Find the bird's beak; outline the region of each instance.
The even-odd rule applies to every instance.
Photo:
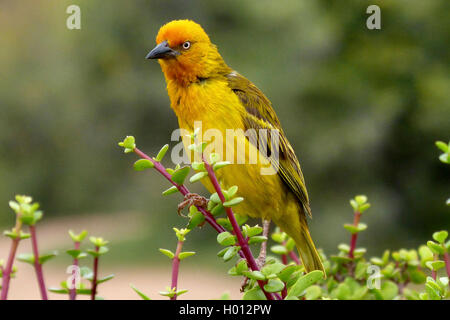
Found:
[[[179,52],[170,48],[167,41],[163,41],[154,48],[147,54],[146,59],[163,59],[168,58],[175,57],[180,54],[179,53]]]

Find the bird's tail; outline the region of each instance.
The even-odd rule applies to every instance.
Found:
[[[305,220],[301,225],[300,232],[296,232],[294,236],[295,243],[306,272],[309,272],[315,270],[319,270],[323,271],[325,276],[325,271],[319,255],[316,249],[313,241],[310,234]]]

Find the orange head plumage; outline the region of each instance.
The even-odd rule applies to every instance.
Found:
[[[158,59],[165,76],[168,81],[172,80],[177,82],[181,85],[188,85],[193,82],[197,82],[223,73],[229,72],[230,68],[226,65],[219,53],[216,46],[210,42],[209,37],[200,25],[190,20],[176,20],[163,25],[160,29],[156,38],[157,46],[147,55],[146,59]]]

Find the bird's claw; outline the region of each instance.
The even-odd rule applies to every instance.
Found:
[[[197,194],[193,193],[189,193],[185,195],[184,199],[178,206],[178,215],[182,215],[182,211],[185,207],[189,207],[193,205],[200,207],[206,208],[208,202],[206,198]]]

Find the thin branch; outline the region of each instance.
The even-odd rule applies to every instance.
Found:
[[[179,266],[180,262],[179,255],[181,252],[183,244],[183,241],[178,241],[177,246],[176,252],[172,262],[172,278],[171,289],[175,289],[175,293],[177,290],[177,286],[179,270]],[[170,300],[174,300],[178,299],[176,293],[174,296],[170,298]]]
[[[20,214],[18,214],[16,219],[16,223],[15,230],[17,237],[12,240],[11,246],[6,266],[3,272],[2,283],[2,288],[1,293],[0,300],[7,300],[7,296],[8,294],[11,276],[13,268],[13,265],[17,250],[20,240],[20,235],[22,224],[20,220]]]
[[[94,256],[93,278],[92,283],[91,296],[91,300],[95,300],[97,288],[98,269],[99,256]],[[96,245],[95,250],[98,254],[100,248],[101,247],[97,246]]]
[[[357,237],[358,237],[358,233],[353,233],[351,237],[349,255],[348,253],[349,258],[353,259],[354,257],[354,251],[356,247]],[[355,227],[358,226],[360,220],[361,214],[359,211],[355,211],[354,216],[354,220],[353,224]]]
[[[42,269],[42,265],[39,260],[39,253],[37,241],[36,230],[35,225],[30,225],[29,228],[31,236],[32,247],[34,256],[34,265],[37,278],[40,291],[42,300],[48,300],[47,291],[45,284],[44,277]]]
[[[226,213],[231,224],[234,232],[237,238],[238,242],[251,270],[255,271],[259,271],[259,268],[251,252],[247,239],[244,239],[241,230],[232,210],[230,207],[225,207]],[[226,200],[219,183],[215,175],[214,170],[210,164],[206,160],[202,153],[202,159],[205,164],[205,167],[208,173],[209,178],[222,203],[226,202]],[[258,284],[268,300],[280,299],[282,298],[274,294],[269,293],[264,290],[265,281],[258,280]]]
[[[450,278],[450,259],[449,254],[450,253],[446,252],[444,254],[444,259],[446,267],[447,276]],[[449,281],[449,285],[450,287],[450,283]]]
[[[73,259],[73,263],[72,265],[76,268],[73,268],[72,275],[73,281],[72,279],[72,284],[71,288],[69,292],[69,299],[72,300],[76,300],[76,296],[77,294],[76,289],[77,282],[76,284],[77,279],[76,275],[78,271],[77,272],[78,263],[78,259],[76,258]],[[80,248],[80,242],[78,241],[77,240],[74,244],[75,250],[79,250]]]

